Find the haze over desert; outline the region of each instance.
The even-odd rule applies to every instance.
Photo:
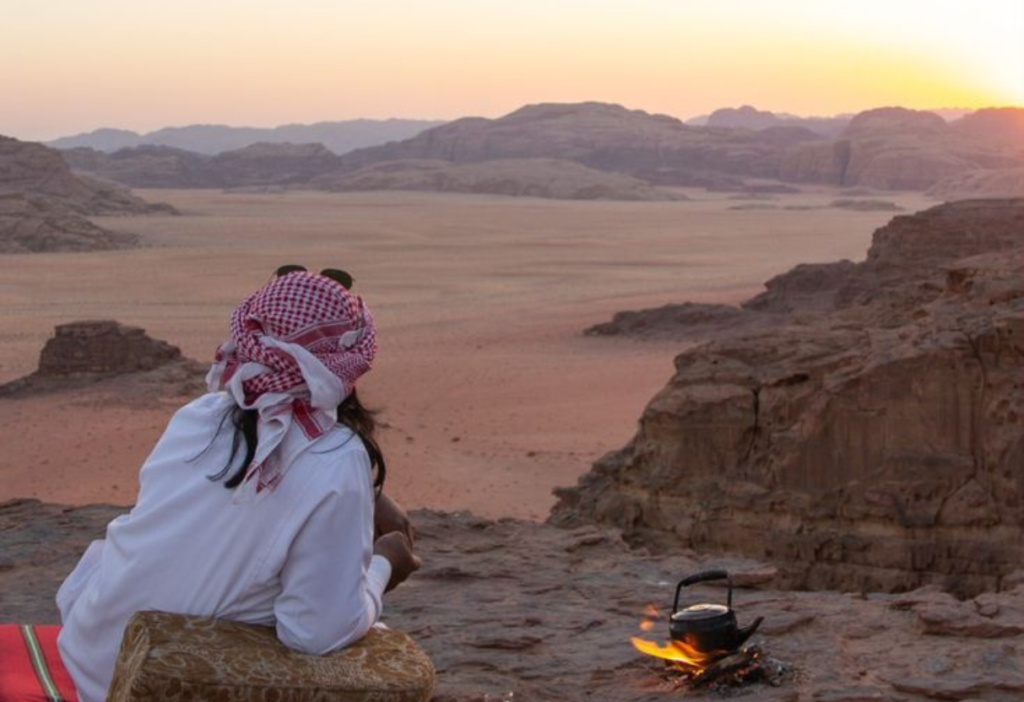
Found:
[[[144,327],[151,335],[180,346],[186,355],[206,363],[227,332],[226,319],[240,296],[264,283],[277,266],[290,262],[351,270],[381,326],[381,351],[375,368],[359,387],[369,404],[382,410],[390,489],[406,506],[470,510],[483,515],[543,519],[553,502],[552,488],[571,484],[599,455],[626,442],[646,401],[668,379],[678,344],[585,338],[581,331],[623,309],[657,306],[680,300],[737,303],[761,291],[763,281],[800,262],[862,257],[872,230],[890,217],[888,213],[835,210],[733,210],[740,201],[702,191],[690,191],[693,201],[660,203],[574,202],[459,195],[294,193],[267,195],[162,190],[137,192],[150,200],[170,202],[183,213],[180,217],[94,218],[105,227],[141,234],[145,248],[118,252],[1,257],[4,337],[0,362],[0,384],[31,372],[54,325],[78,319],[109,318]],[[129,409],[119,399],[80,391],[0,403],[8,463],[0,498],[37,497],[67,503],[126,502],[134,498],[138,467],[181,399],[135,400]],[[839,196],[834,190],[785,197],[785,204],[823,207]],[[927,202],[914,194],[894,199],[909,210]]]

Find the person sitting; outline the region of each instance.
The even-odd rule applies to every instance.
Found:
[[[230,317],[230,339],[220,346],[206,380],[211,391],[178,410],[142,467],[138,497],[132,510],[109,523],[104,540],[92,542],[56,595],[63,626],[58,638],[59,653],[77,688],[81,702],[100,702],[106,697],[126,622],[135,611],[152,610],[207,616],[276,627],[277,639],[294,650],[318,656],[358,641],[380,619],[383,593],[404,581],[421,563],[413,551],[413,527],[400,507],[381,493],[387,466],[374,435],[374,419],[357,398],[355,383],[370,368],[377,349],[376,327],[367,305],[349,290],[352,281],[292,267],[246,298]]]

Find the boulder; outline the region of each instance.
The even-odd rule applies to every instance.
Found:
[[[181,358],[180,349],[166,342],[149,337],[142,328],[124,325],[112,320],[89,320],[58,325],[55,329],[55,336],[48,341],[41,352],[38,372],[42,377],[64,376],[85,373],[118,374],[149,370]]]
[[[123,399],[152,397],[168,393],[175,396],[192,395],[204,391],[205,366],[182,355],[180,349],[164,341],[152,338],[140,327],[130,326],[111,320],[84,320],[58,325],[52,338],[47,341],[40,354],[38,371],[0,387],[0,397],[15,397],[77,388],[109,382],[121,383],[114,388]]]

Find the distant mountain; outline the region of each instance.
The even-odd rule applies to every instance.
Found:
[[[951,123],[951,128],[958,134],[1009,149],[1013,153],[1024,155],[1024,108],[985,108],[967,115]]]
[[[785,152],[780,163],[779,178],[799,182],[815,182],[843,186],[862,186],[880,189],[927,190],[948,179],[958,179],[970,174],[1024,167],[1024,154],[992,139],[991,125],[974,114],[951,124],[932,112],[895,107],[886,107],[858,113],[836,140],[800,145]],[[1009,107],[1007,112],[993,118],[994,122],[1012,127],[1014,120],[1024,118],[1024,109]]]
[[[464,118],[430,129],[410,139],[351,152],[341,158],[347,170],[377,163],[399,160],[439,160],[463,163],[508,158],[549,158],[573,161],[594,169],[624,173],[658,185],[689,185],[708,172],[756,177],[774,177],[782,147],[822,138],[802,128],[784,128],[765,133],[688,126],[674,117],[633,110],[614,104],[589,102],[568,104],[549,103],[526,106],[497,119]]]
[[[805,128],[824,137],[835,137],[847,126],[851,118],[850,114],[831,117],[802,117],[786,114],[780,114],[759,110],[747,104],[738,108],[723,108],[717,110],[703,120],[702,124],[712,127],[739,128],[757,130],[785,126]]]
[[[234,127],[223,125],[193,125],[181,127],[170,127],[142,134],[127,130],[103,128],[87,133],[57,139],[47,143],[51,147],[61,149],[85,147],[109,153],[122,149],[147,145],[171,147],[203,154],[214,155],[225,151],[241,149],[256,143],[320,143],[336,155],[357,149],[411,137],[426,129],[440,125],[443,121],[394,119],[380,120],[359,119],[346,121],[323,122],[306,125],[294,124],[270,128]]]
[[[1011,192],[1019,180],[1000,172],[1024,167],[1024,108],[982,110],[950,123],[932,112],[893,107],[866,111],[852,117],[827,118],[829,130],[844,125],[832,138],[805,126],[810,122],[746,107],[715,112],[707,126],[690,126],[675,118],[604,103],[588,103],[528,105],[497,119],[469,117],[442,124],[405,139],[336,155],[320,144],[261,143],[211,156],[165,146],[134,147],[107,154],[89,148],[63,152],[72,167],[137,187],[276,187],[338,189],[403,189],[536,195],[555,198],[596,197],[620,199],[647,199],[664,197],[663,191],[643,189],[640,185],[693,187],[742,192],[760,188],[792,188],[778,183],[747,183],[752,179],[883,189],[927,190],[948,181],[950,190]]]
[[[108,154],[93,149],[79,148],[63,151],[65,158],[72,168],[135,187],[158,188],[222,188],[264,186],[301,186],[317,176],[340,168],[340,158],[320,144],[259,143],[211,156],[166,146],[143,146],[124,149]]]

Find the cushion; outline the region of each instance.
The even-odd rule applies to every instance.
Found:
[[[78,702],[74,685],[64,666],[58,651],[56,640],[61,627],[54,625],[27,625],[5,624],[0,626],[0,702]]]
[[[362,640],[342,650],[323,656],[306,655],[289,649],[279,642],[272,628],[222,620],[149,611],[134,614],[126,628],[107,702],[174,702],[178,701],[231,702],[417,702],[429,700],[436,678],[431,661],[410,637],[399,631],[373,628]]]

